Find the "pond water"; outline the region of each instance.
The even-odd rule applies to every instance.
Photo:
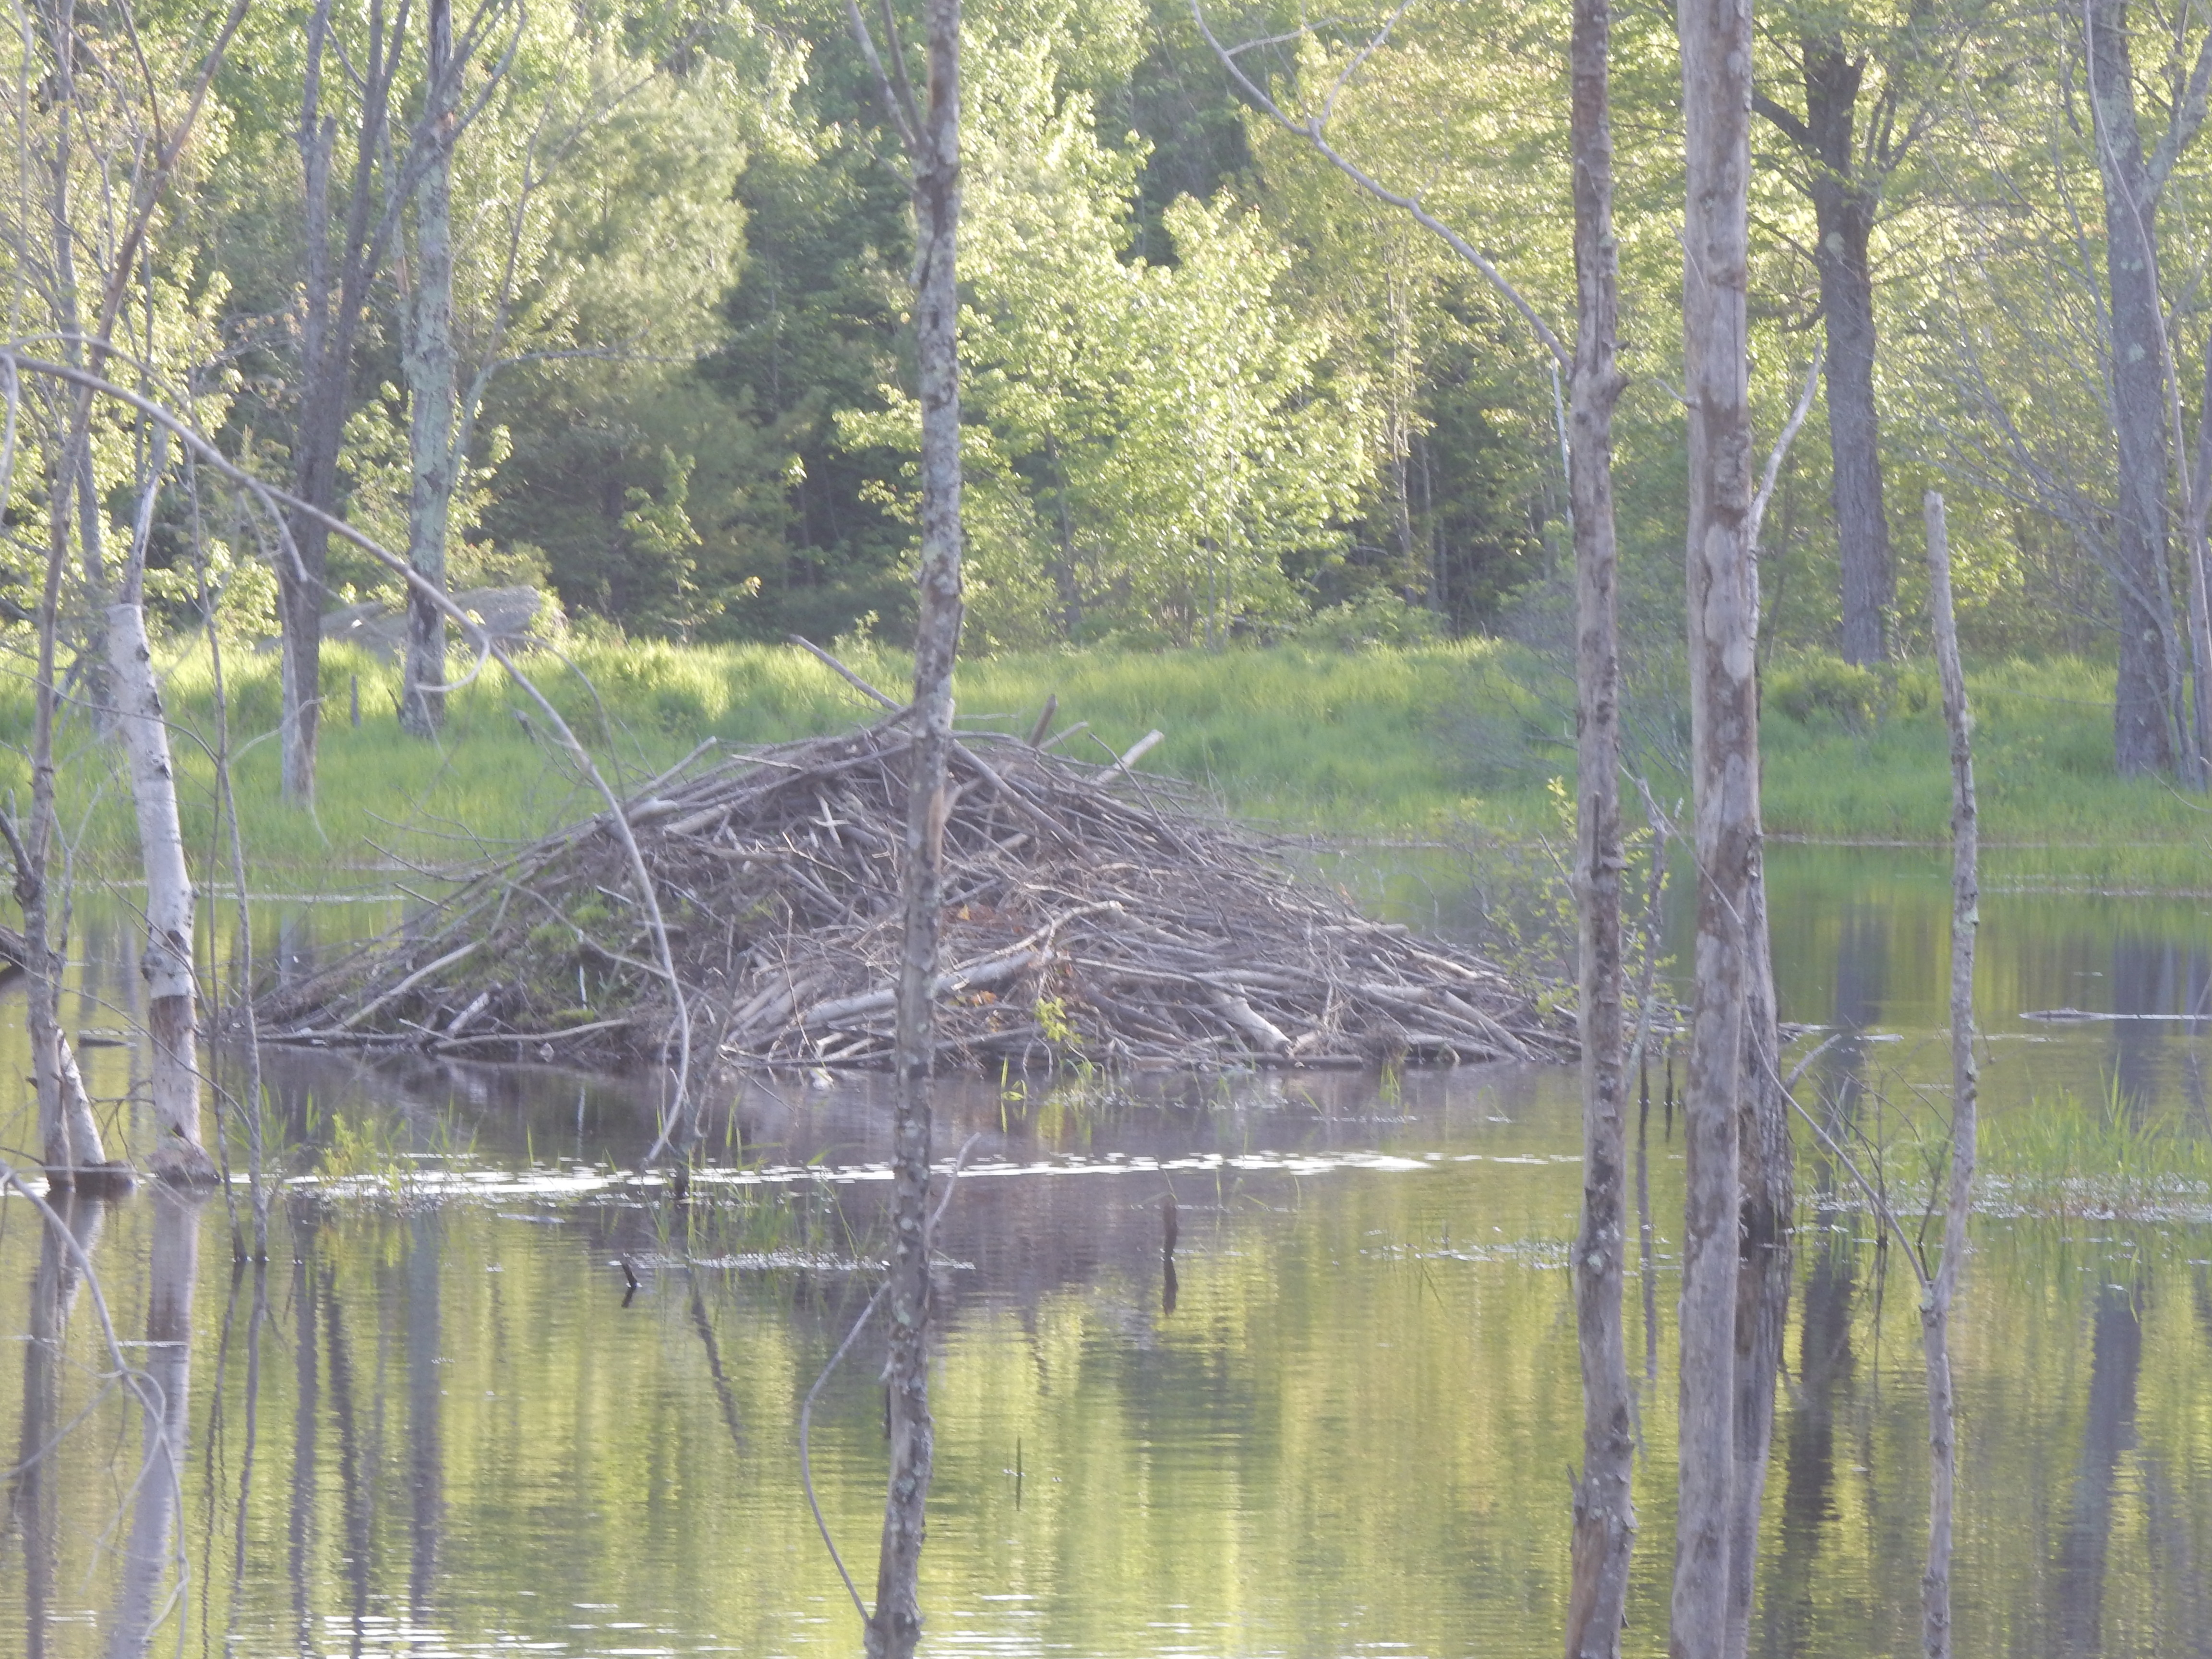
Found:
[[[67,1212],[93,1279],[22,1197],[0,1201],[0,1324],[23,1357],[0,1364],[0,1431],[15,1446],[0,1574],[0,1654],[642,1656],[856,1652],[856,1615],[808,1514],[795,1438],[801,1404],[872,1289],[884,1200],[885,1103],[868,1084],[750,1083],[714,1121],[711,1165],[681,1198],[629,1171],[652,1137],[650,1089],[550,1069],[354,1062],[272,1055],[266,1080],[285,1173],[266,1268],[234,1267],[229,1207],[151,1194]],[[1551,1655],[1563,1620],[1568,1468],[1580,1455],[1574,1326],[1565,1255],[1579,1195],[1575,1079],[1565,1071],[1490,1066],[1378,1078],[1180,1079],[945,1091],[940,1149],[980,1137],[945,1222],[924,1650],[936,1655]],[[2126,1181],[1993,1184],[1956,1338],[1964,1425],[1955,1625],[1965,1655],[2212,1654],[2212,1206],[2185,1171],[2205,1137],[2212,923],[2204,902],[1997,895],[1985,899],[1981,997],[1990,1134],[2076,1120],[2138,1161]],[[1916,1294],[1850,1190],[1808,1150],[1762,1534],[1752,1651],[1826,1656],[1917,1652],[1927,1457]],[[1909,1186],[1944,1054],[1948,887],[1925,855],[1777,848],[1771,865],[1784,1014],[1842,1031],[1807,1084]],[[1674,1482],[1672,1329],[1680,1169],[1658,1069],[1648,1126],[1653,1259],[1628,1285],[1631,1363],[1642,1380],[1637,1571],[1625,1652],[1662,1653]],[[811,1472],[827,1521],[865,1591],[872,1586],[884,1458],[878,1349],[864,1339],[815,1407]],[[131,985],[119,928],[90,932],[72,1030],[121,1026]],[[102,1321],[187,1428],[177,1479],[141,1471],[144,1400],[118,1385]],[[95,1093],[128,1096],[139,1063],[128,1046],[87,1050]],[[2024,1020],[2055,1008],[2163,1018]],[[21,1103],[0,1132],[19,1150],[33,1139]],[[26,1069],[13,1016],[0,1056]]]

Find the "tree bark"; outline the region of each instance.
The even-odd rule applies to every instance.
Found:
[[[902,880],[903,933],[895,1016],[894,1233],[890,1273],[889,1389],[890,1467],[874,1609],[865,1632],[870,1659],[910,1659],[922,1629],[917,1580],[934,1449],[927,1376],[932,1292],[928,1223],[936,980],[943,902],[943,848],[952,714],[952,677],[961,623],[963,550],[956,255],[959,210],[959,0],[926,0],[927,102],[907,112],[916,242],[915,331],[921,420],[921,540],[908,810]],[[905,83],[896,38],[887,42]]]
[[[454,138],[451,0],[426,0],[426,121],[429,146],[416,193],[416,246],[404,367],[409,392],[410,460],[409,561],[425,579],[443,591],[450,511],[459,459],[455,453],[456,368],[453,336],[452,159]],[[429,597],[409,589],[409,624],[400,714],[402,728],[419,736],[433,736],[443,724],[446,644],[445,617]]]
[[[1953,1085],[1952,1140],[1942,1256],[1923,1309],[1931,1458],[1929,1546],[1923,1586],[1923,1648],[1926,1659],[1947,1659],[1951,1651],[1950,1569],[1955,1463],[1955,1405],[1949,1356],[1950,1315],[1966,1249],[1977,1154],[1978,1067],[1973,1048],[1973,977],[1978,918],[1978,815],[1972,767],[1970,714],[1957,641],[1942,497],[1932,489],[1924,497],[1930,608],[1950,749],[1953,782],[1954,906],[1952,922],[1950,1006]]]
[[[1881,661],[1886,655],[1887,614],[1893,601],[1893,573],[1885,501],[1874,383],[1877,337],[1869,248],[1879,197],[1856,168],[1854,120],[1865,60],[1847,56],[1838,40],[1807,40],[1802,46],[1816,239],[1814,252],[1826,331],[1826,388],[1841,584],[1841,652],[1847,662],[1863,665]]]
[[[327,599],[328,515],[338,513],[337,465],[349,399],[353,349],[359,321],[382,257],[390,219],[375,212],[374,185],[387,145],[389,95],[399,44],[387,33],[381,6],[373,3],[356,90],[360,108],[343,225],[332,248],[331,199],[337,119],[322,110],[323,72],[331,42],[331,0],[317,0],[307,21],[299,143],[305,186],[300,409],[295,435],[293,492],[313,511],[289,514],[288,547],[277,558],[283,705],[282,775],[284,799],[303,806],[313,801],[319,721],[320,617]]]
[[[131,1182],[127,1168],[108,1162],[76,1062],[61,1028],[58,1006],[66,957],[53,939],[51,896],[46,881],[58,828],[53,744],[60,696],[56,677],[58,618],[63,574],[69,551],[69,504],[75,472],[67,466],[65,447],[50,477],[49,539],[40,609],[30,759],[32,801],[29,823],[20,836],[10,823],[10,851],[15,864],[15,891],[24,918],[25,1015],[38,1107],[42,1158],[49,1182],[57,1190],[86,1187],[127,1188]]]
[[[2115,708],[2115,757],[2123,776],[2170,769],[2173,761],[2171,698],[2178,683],[2167,565],[2166,498],[2168,484],[2163,325],[2157,265],[2156,216],[2163,185],[2145,157],[2136,120],[2124,0],[2088,0],[2087,44],[2098,161],[2103,182],[2113,415],[2118,465],[2113,579],[2120,633]]]
[[[1623,950],[1620,894],[1624,863],[1620,800],[1620,684],[1617,548],[1611,471],[1613,412],[1625,382],[1617,363],[1618,250],[1612,223],[1613,173],[1609,112],[1610,0],[1575,0],[1571,49],[1578,317],[1571,385],[1570,470],[1577,575],[1578,893],[1583,1146],[1583,1211],[1573,1264],[1583,1407],[1583,1469],[1574,1495],[1571,1589],[1565,1640],[1567,1659],[1610,1659],[1618,1653],[1636,1521],[1632,1491],[1635,1437],[1622,1321],[1626,1239],[1626,1162]]]
[[[1685,1117],[1686,1206],[1680,1318],[1678,1523],[1669,1643],[1674,1659],[1719,1659],[1724,1650],[1729,1601],[1729,1524],[1735,1472],[1733,1414],[1738,1212],[1738,1109],[1746,1057],[1746,1001],[1753,988],[1751,921],[1760,847],[1755,660],[1757,605],[1748,532],[1753,493],[1747,321],[1748,123],[1753,41],[1748,0],[1684,0],[1678,10],[1686,134],[1685,385],[1688,431],[1687,594],[1696,858],[1699,873]]]
[[[211,1183],[217,1173],[201,1142],[194,941],[194,896],[184,848],[166,720],[147,636],[143,597],[147,536],[167,447],[157,438],[134,540],[115,602],[108,608],[106,634],[119,736],[126,751],[147,890],[147,941],[140,965],[149,992],[147,1020],[151,1051],[151,1097],[159,1141],[149,1160],[155,1172],[167,1181]]]

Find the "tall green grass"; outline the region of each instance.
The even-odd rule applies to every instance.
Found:
[[[2201,1208],[2212,1187],[2212,1140],[2178,1115],[2128,1099],[2109,1077],[2102,1097],[2084,1102],[2062,1088],[2055,1098],[2036,1098],[1986,1120],[1981,1167],[1990,1198],[2027,1214],[2149,1217],[2181,1208]]]
[[[1572,769],[1572,708],[1563,678],[1545,659],[1505,641],[1477,641],[1350,653],[1305,647],[1142,653],[1100,650],[1009,654],[964,664],[955,687],[962,720],[1026,732],[1048,696],[1059,698],[1058,732],[1085,725],[1063,751],[1103,759],[1157,728],[1167,735],[1145,764],[1210,787],[1231,811],[1285,827],[1343,836],[1516,837],[1558,830],[1548,784]],[[227,659],[230,744],[247,850],[259,884],[336,885],[392,864],[434,864],[531,836],[598,808],[522,691],[494,666],[451,698],[447,731],[436,744],[405,738],[396,726],[397,670],[349,647],[326,648],[319,798],[312,813],[287,807],[278,796],[278,678],[273,654],[233,653]],[[2112,775],[2110,670],[2066,658],[1986,664],[1972,675],[1988,883],[2035,886],[2212,890],[2212,804],[2156,781],[2119,781]],[[1927,676],[1910,668],[1876,674],[1814,656],[1768,665],[1764,728],[1766,824],[1774,834],[1844,841],[1941,842],[1948,832],[1947,739]],[[708,738],[733,746],[828,732],[872,717],[874,708],[820,663],[792,647],[595,642],[525,662],[619,787],[634,787]],[[82,862],[121,872],[136,862],[133,831],[119,757],[77,713],[64,720],[59,749],[65,826]],[[164,665],[191,843],[220,869],[211,757],[220,738],[209,656],[195,646]],[[0,685],[0,788],[23,792],[31,697],[21,681]],[[897,696],[911,671],[901,654],[862,644],[846,653],[855,670]],[[1663,748],[1646,757],[1663,792],[1681,793]],[[1663,698],[1644,730],[1680,733],[1679,712]]]

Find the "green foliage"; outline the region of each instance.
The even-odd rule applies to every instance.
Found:
[[[1929,670],[1887,664],[1873,666],[1851,665],[1823,652],[1797,653],[1769,669],[1762,678],[1762,707],[1779,712],[1802,726],[1824,713],[1853,726],[1869,726],[1892,714],[1920,714],[1936,706],[1941,696]]]

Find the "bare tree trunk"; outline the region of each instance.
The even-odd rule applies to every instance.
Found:
[[[143,602],[146,544],[167,446],[157,435],[134,538],[115,602],[108,608],[106,634],[121,739],[127,755],[147,888],[147,944],[140,965],[149,989],[148,1024],[151,1052],[151,1093],[159,1141],[149,1160],[154,1171],[167,1181],[213,1182],[217,1174],[201,1142],[194,941],[194,896],[183,843],[165,714],[151,659]]]
[[[1583,1212],[1573,1263],[1584,1412],[1583,1474],[1573,1496],[1572,1581],[1565,1647],[1568,1659],[1610,1659],[1618,1653],[1636,1521],[1632,1492],[1635,1431],[1621,1319],[1626,1242],[1626,1163],[1623,947],[1620,892],[1624,861],[1620,800],[1620,678],[1615,524],[1611,472],[1613,413],[1625,381],[1617,364],[1618,251],[1611,219],[1613,181],[1609,106],[1610,0],[1575,0],[1571,52],[1578,319],[1572,378],[1570,468],[1577,580],[1579,990],[1584,1145]]]
[[[200,1195],[160,1189],[155,1193],[143,1380],[142,1384],[143,1449],[118,1602],[107,1648],[108,1659],[138,1659],[148,1651],[162,1584],[172,1559],[171,1532],[180,1503],[190,1420],[191,1310],[197,1273]]]
[[[1869,246],[1877,198],[1855,174],[1854,117],[1865,63],[1832,38],[1803,43],[1807,122],[1815,160],[1810,184],[1817,238],[1814,249],[1826,331],[1826,387],[1842,598],[1841,652],[1847,662],[1869,665],[1886,656],[1887,614],[1893,599],[1893,575],[1884,495],[1874,380],[1877,340]]]
[[[2165,344],[2157,265],[2156,217],[2163,183],[2144,155],[2136,121],[2124,0],[2088,0],[2087,46],[2098,160],[2103,179],[2113,412],[2118,463],[2114,586],[2120,631],[2115,712],[2115,762],[2123,776],[2169,769],[2174,762],[2169,695],[2175,674],[2167,570]]]
[[[1747,1041],[1746,1002],[1753,989],[1752,921],[1760,845],[1755,663],[1757,609],[1750,541],[1752,473],[1747,339],[1748,117],[1753,41],[1748,0],[1684,0],[1678,11],[1686,132],[1685,378],[1690,444],[1687,580],[1696,861],[1699,872],[1686,1111],[1686,1193],[1680,1317],[1678,1528],[1669,1638],[1674,1659],[1719,1659],[1724,1650],[1729,1600],[1729,1527],[1735,1476],[1733,1415],[1738,1213],[1738,1108]]]
[[[896,35],[886,42],[900,78],[890,91],[909,148],[916,240],[915,327],[921,416],[922,524],[907,825],[902,875],[903,930],[896,1010],[893,1239],[889,1298],[890,1468],[874,1610],[865,1631],[870,1659],[910,1659],[921,1632],[917,1581],[934,1450],[927,1375],[932,1293],[928,1224],[936,980],[942,912],[943,848],[952,714],[952,676],[962,618],[962,532],[956,256],[959,209],[959,0],[926,0],[927,95],[918,108],[906,84],[903,56]]]
[[[1942,1257],[1923,1308],[1931,1454],[1929,1531],[1923,1589],[1923,1645],[1926,1659],[1947,1659],[1951,1650],[1950,1570],[1955,1462],[1955,1405],[1949,1356],[1950,1314],[1966,1248],[1977,1154],[1978,1067],[1973,1048],[1973,978],[1978,915],[1978,815],[1972,769],[1970,714],[1956,635],[1942,497],[1931,489],[1925,497],[1929,599],[1946,720],[1950,731],[1953,787],[1954,896],[1950,1002],[1953,1079],[1952,1141]]]
[[[409,392],[411,480],[409,556],[416,571],[442,591],[446,586],[446,554],[451,504],[460,458],[455,454],[456,368],[453,337],[452,157],[454,131],[451,0],[427,0],[426,122],[431,144],[416,192],[416,253],[404,367]],[[400,713],[401,726],[417,736],[432,736],[443,724],[446,636],[444,615],[428,598],[410,589],[408,595],[409,630]]]
[[[57,1190],[77,1186],[128,1188],[128,1170],[108,1162],[74,1055],[60,1025],[59,1002],[65,955],[55,946],[48,872],[58,827],[55,798],[54,728],[60,700],[56,676],[58,618],[63,574],[68,557],[70,481],[65,447],[52,474],[46,564],[40,609],[30,758],[32,811],[24,833],[9,822],[6,833],[15,868],[14,889],[24,918],[25,1015],[39,1113],[42,1158],[49,1182]]]
[[[295,493],[315,507],[335,506],[338,429],[342,428],[348,353],[333,337],[341,331],[342,308],[334,306],[331,273],[330,198],[337,119],[321,112],[321,79],[330,28],[330,0],[318,0],[308,19],[299,143],[304,175],[303,283],[300,329],[301,389],[293,458]],[[281,767],[283,798],[295,805],[311,805],[313,799],[319,723],[320,622],[327,558],[327,532],[314,515],[301,514],[289,525],[290,556],[277,558],[282,713]]]

